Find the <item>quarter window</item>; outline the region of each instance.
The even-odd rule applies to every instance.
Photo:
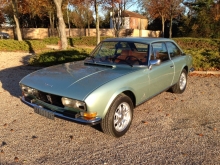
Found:
[[[170,42],[168,42],[167,45],[168,50],[170,54],[171,59],[172,58],[178,56],[182,55],[181,54],[181,51],[180,50],[174,43]]]

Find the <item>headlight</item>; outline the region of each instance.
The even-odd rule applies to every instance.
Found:
[[[84,102],[68,98],[64,97],[62,97],[62,104],[67,107],[72,108],[80,109],[81,110],[85,111],[86,110],[86,106]]]
[[[36,89],[26,86],[21,84],[20,86],[21,86],[22,93],[26,95],[24,96],[28,95],[32,95],[36,96],[38,92]]]

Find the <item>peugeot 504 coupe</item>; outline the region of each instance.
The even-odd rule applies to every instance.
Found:
[[[88,125],[100,124],[104,133],[117,137],[124,135],[128,130],[132,121],[134,108],[155,96],[168,89],[175,93],[183,93],[187,85],[187,75],[192,69],[192,57],[184,53],[174,40],[162,38],[155,38],[129,37],[127,38],[112,38],[101,41],[92,52],[89,57],[82,61],[66,63],[45,68],[34,72],[26,76],[20,81],[20,85],[22,92],[21,100],[25,103],[33,108],[35,112],[50,119],[55,119],[56,117],[75,122]]]

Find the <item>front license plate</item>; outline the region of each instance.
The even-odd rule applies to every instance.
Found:
[[[40,115],[50,119],[54,120],[54,113],[46,110],[40,107],[35,106],[34,108],[34,112]]]

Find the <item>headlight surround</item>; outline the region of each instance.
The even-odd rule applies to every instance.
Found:
[[[62,97],[61,101],[62,99],[62,104],[66,107],[73,108],[81,110],[86,111],[86,104],[84,102],[68,98],[64,97]]]

